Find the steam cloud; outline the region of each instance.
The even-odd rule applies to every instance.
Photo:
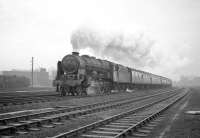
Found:
[[[119,63],[127,66],[136,68],[147,67],[153,67],[158,63],[157,59],[153,56],[152,52],[152,48],[154,45],[154,41],[153,41],[146,39],[144,35],[142,34],[138,37],[137,37],[133,35],[122,34],[124,33],[107,34],[100,32],[98,32],[92,29],[86,28],[79,28],[79,29],[73,32],[71,36],[71,41],[73,48],[73,50],[78,51],[84,50],[85,49],[89,49],[95,56]]]

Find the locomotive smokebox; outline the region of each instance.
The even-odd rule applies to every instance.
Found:
[[[79,52],[72,52],[72,55],[79,56]]]
[[[78,59],[78,53],[77,52],[73,52],[72,55],[66,55],[62,60],[62,67],[66,73],[73,73],[77,71],[79,67],[80,63]]]

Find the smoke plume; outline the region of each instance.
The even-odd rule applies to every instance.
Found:
[[[116,62],[130,67],[134,67],[138,68],[145,67],[152,67],[156,65],[158,61],[157,60],[153,55],[152,52],[152,48],[154,45],[154,41],[146,39],[143,33],[141,35],[137,37],[134,35],[127,34],[121,33],[110,33],[108,34],[101,32],[96,31],[92,29],[86,28],[79,28],[79,29],[73,32],[71,36],[71,41],[73,48],[74,51],[79,51],[87,49],[94,55],[99,58],[101,58]]]

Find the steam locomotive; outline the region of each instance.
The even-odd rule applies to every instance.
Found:
[[[138,88],[163,87],[168,87],[172,85],[172,81],[170,79],[139,70],[131,68],[105,60],[97,59],[95,57],[91,57],[87,55],[80,56],[78,52],[72,52],[72,54],[67,55],[61,60],[63,61],[58,61],[57,66],[57,75],[54,81],[54,85],[56,86],[56,90],[61,93],[62,96],[65,96],[66,94],[77,95],[87,95],[87,88],[94,85],[98,87],[98,93],[110,93],[111,91],[115,91]]]

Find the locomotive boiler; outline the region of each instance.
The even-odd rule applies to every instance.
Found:
[[[157,75],[151,73],[138,70],[131,68],[118,64],[106,60],[96,59],[95,57],[91,57],[87,55],[80,56],[78,52],[72,52],[72,54],[66,55],[62,60],[57,62],[57,75],[54,81],[54,85],[56,85],[57,91],[59,91],[63,97],[65,94],[78,95],[87,95],[87,88],[91,86],[95,86],[99,89],[96,89],[96,93],[109,93],[113,90],[122,90],[138,88],[151,87],[167,87],[172,85],[172,81],[170,79]]]

